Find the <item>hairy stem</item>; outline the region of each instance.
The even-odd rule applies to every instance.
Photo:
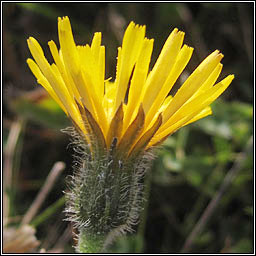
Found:
[[[80,232],[79,237],[78,244],[77,249],[76,247],[78,253],[100,253],[102,250],[103,245],[105,238],[104,240],[104,236],[91,235],[87,233],[83,228]]]

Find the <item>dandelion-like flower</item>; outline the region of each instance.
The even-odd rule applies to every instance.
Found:
[[[44,87],[72,121],[75,128],[72,132],[74,138],[76,151],[80,153],[79,160],[80,166],[76,168],[71,184],[71,190],[68,194],[69,202],[67,208],[70,218],[77,226],[80,233],[79,240],[79,251],[94,251],[94,248],[102,248],[107,236],[131,231],[133,225],[137,223],[143,200],[143,188],[142,184],[143,176],[151,161],[151,149],[183,126],[196,121],[212,113],[210,105],[230,84],[235,75],[229,75],[221,81],[215,84],[222,70],[221,60],[224,56],[217,50],[210,54],[195,70],[186,80],[174,96],[169,95],[170,91],[192,56],[193,48],[183,44],[184,33],[175,28],[168,37],[156,62],[150,72],[149,68],[153,46],[153,39],[145,38],[145,26],[135,25],[133,21],[128,25],[123,38],[122,47],[118,48],[116,76],[114,82],[110,82],[105,76],[105,47],[101,45],[101,32],[95,33],[91,44],[81,45],[76,45],[73,36],[69,18],[58,18],[58,30],[60,46],[59,50],[52,40],[48,44],[55,63],[49,64],[38,42],[32,36],[28,40],[28,45],[34,60],[28,58],[27,63],[40,84]]]

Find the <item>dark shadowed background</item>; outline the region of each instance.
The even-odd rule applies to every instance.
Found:
[[[73,252],[72,227],[64,219],[63,191],[67,190],[65,177],[72,173],[72,148],[68,146],[70,137],[59,130],[70,125],[69,121],[59,108],[44,92],[27,66],[26,59],[31,56],[26,43],[27,37],[32,36],[39,41],[50,63],[53,62],[46,42],[53,40],[58,44],[57,25],[57,17],[66,15],[70,18],[76,43],[81,44],[90,43],[94,32],[101,31],[103,35],[103,43],[106,47],[106,78],[115,78],[117,47],[121,45],[123,33],[130,21],[140,24],[145,24],[147,29],[146,36],[155,39],[151,68],[154,63],[167,37],[175,27],[185,32],[185,43],[195,48],[192,59],[175,87],[177,89],[184,78],[208,55],[218,48],[224,55],[222,62],[224,67],[219,80],[230,74],[235,74],[235,79],[231,85],[213,105],[213,115],[207,117],[182,129],[168,138],[159,151],[152,169],[148,204],[142,215],[143,219],[137,233],[118,240],[111,249],[113,252],[136,253],[176,253],[180,252],[201,253],[250,253],[254,252],[253,241],[253,201],[254,197],[253,174],[253,157],[250,149],[253,130],[253,106],[254,86],[253,65],[254,61],[253,42],[253,30],[254,6],[253,2],[241,3],[234,3],[3,3],[3,87],[3,133],[4,167],[3,173],[6,202],[4,211],[9,217],[7,227],[17,227],[28,210],[55,162],[63,161],[66,165],[37,212],[30,222],[36,228],[36,237],[41,241],[38,251],[43,248],[48,252]],[[220,195],[219,201],[213,205],[212,209],[205,211],[212,199],[216,199],[216,195]]]

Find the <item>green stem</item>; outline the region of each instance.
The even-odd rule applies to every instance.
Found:
[[[85,232],[87,231],[81,230],[79,235],[79,239],[77,248],[76,248],[78,253],[100,253],[102,249],[104,242],[105,238],[106,237],[98,235],[100,236],[92,235]]]

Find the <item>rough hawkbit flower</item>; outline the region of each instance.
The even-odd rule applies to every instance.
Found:
[[[28,58],[27,63],[40,84],[44,87],[72,121],[75,128],[69,129],[69,133],[73,136],[74,148],[77,153],[76,159],[79,164],[74,169],[74,173],[69,184],[70,190],[67,194],[67,203],[66,212],[79,231],[77,250],[81,252],[98,252],[117,235],[132,231],[133,225],[137,224],[140,212],[143,206],[143,180],[145,172],[150,166],[152,158],[152,149],[180,128],[212,113],[209,105],[227,88],[235,76],[229,75],[221,81],[215,84],[222,70],[221,60],[224,56],[217,50],[210,54],[195,70],[186,80],[174,96],[168,94],[191,58],[193,48],[183,44],[184,33],[175,28],[168,37],[156,62],[150,72],[149,67],[153,46],[153,39],[145,38],[145,26],[135,25],[133,21],[128,25],[123,38],[122,47],[118,48],[116,79],[112,82],[105,78],[105,47],[101,45],[101,32],[95,33],[91,44],[81,45],[76,45],[72,33],[70,22],[68,17],[58,19],[59,50],[52,40],[48,44],[55,63],[51,64],[46,60],[42,49],[36,39],[30,37],[27,42],[34,60]]]

